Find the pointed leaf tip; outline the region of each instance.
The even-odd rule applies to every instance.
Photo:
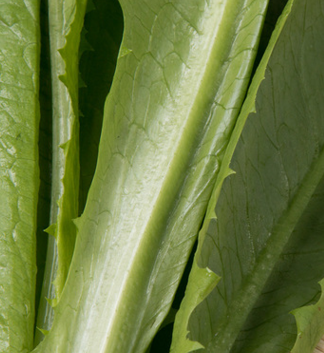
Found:
[[[44,336],[48,335],[49,331],[49,330],[42,329],[38,327],[36,327],[38,331],[39,330]]]
[[[55,223],[52,224],[48,227],[45,229],[44,228],[44,232],[46,232],[46,233],[55,237],[56,237],[57,224]]]

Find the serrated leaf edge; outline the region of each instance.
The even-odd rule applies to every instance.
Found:
[[[230,168],[230,163],[248,116],[256,113],[256,107],[255,103],[258,90],[265,77],[267,65],[276,43],[293,6],[294,0],[289,0],[283,12],[278,21],[262,59],[253,78],[233,132],[228,145],[221,165],[219,174],[216,180],[210,201],[209,201],[204,222],[198,237],[198,247],[194,259],[192,269],[189,275],[188,283],[185,295],[175,320],[171,349],[170,353],[188,353],[205,347],[197,341],[193,341],[188,338],[189,330],[187,329],[191,314],[195,309],[211,292],[214,289],[221,278],[207,267],[203,268],[199,267],[199,260],[206,233],[210,223],[213,219],[217,220],[217,215],[215,211],[219,195],[223,184],[226,178],[234,174],[235,176],[235,171]],[[197,287],[193,294],[193,289],[198,282],[199,284],[199,278],[207,276],[210,275],[209,280],[205,282],[203,286]],[[190,300],[192,295],[194,300]],[[175,341],[174,337],[178,337]]]

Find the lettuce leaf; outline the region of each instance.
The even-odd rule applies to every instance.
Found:
[[[48,245],[45,273],[42,291],[42,300],[39,307],[37,324],[39,329],[44,332],[50,329],[53,321],[53,311],[51,307],[57,304],[64,286],[73,253],[76,231],[73,219],[78,216],[79,182],[79,131],[78,108],[78,78],[79,74],[78,67],[78,58],[80,37],[86,6],[86,0],[77,1],[68,0],[64,1],[49,1],[49,32],[51,67],[52,97],[53,110],[52,117],[53,123],[52,132],[53,138],[51,198],[50,220],[51,224],[47,231],[50,235]],[[36,342],[43,338],[38,332]]]
[[[182,1],[166,2],[160,1],[121,1],[126,26],[113,84],[106,104],[97,167],[83,215],[77,220],[78,232],[74,253],[69,273],[61,298],[56,306],[53,328],[34,352],[117,352],[128,351],[141,352],[145,350],[169,310],[173,297],[203,218],[223,155],[245,94],[268,1],[234,1],[207,3],[203,1],[191,0],[184,5]]]
[[[255,103],[255,113],[250,113],[232,159],[231,167],[236,173],[225,180],[216,207],[217,219],[211,220],[196,260],[201,267],[207,267],[217,273],[221,278],[216,288],[191,314],[187,328],[190,340],[199,342],[205,349],[198,351],[214,352],[249,353],[266,352],[287,353],[291,351],[297,336],[296,322],[290,312],[295,308],[314,302],[320,293],[318,282],[323,278],[323,217],[321,211],[323,207],[324,140],[322,112],[324,107],[321,95],[324,83],[322,66],[323,48],[323,4],[319,1],[308,2],[303,0],[297,0],[287,5],[286,14],[292,9],[285,23],[280,19],[278,26],[284,25],[267,64],[264,81],[260,84]],[[308,338],[312,343],[304,352],[311,353],[320,336],[318,332],[313,338],[309,329]],[[238,121],[245,120],[245,108]],[[249,95],[254,94],[252,88],[246,101],[249,105]]]
[[[1,111],[0,138],[0,312],[0,352],[29,352],[33,346],[34,315],[35,311],[34,303],[36,272],[36,220],[39,180],[38,157],[38,135],[39,113],[38,93],[39,87],[39,63],[40,33],[38,20],[39,12],[39,2],[34,0],[19,2],[9,0],[0,2],[0,107]]]
[[[43,2],[40,15],[39,2],[31,0],[14,2],[2,0],[0,14],[0,103],[2,115],[0,129],[0,256],[0,352],[30,352],[33,348],[35,297],[38,304],[41,267],[36,286],[36,238],[50,218],[46,268],[37,322],[34,353],[83,353],[167,351],[154,343],[149,347],[158,330],[174,320],[175,309],[171,306],[187,263],[199,232],[199,239],[186,293],[176,318],[172,352],[312,353],[324,332],[323,303],[323,260],[324,149],[323,98],[324,9],[321,0],[290,0],[277,24],[265,53],[263,46],[272,30],[271,10],[278,8],[281,13],[284,0],[271,1],[268,13],[268,0],[138,0],[109,0],[64,0]],[[37,267],[45,254],[45,247],[37,240]],[[43,27],[40,64],[39,26]],[[52,161],[52,181],[46,180]],[[259,48],[260,34],[265,20],[265,27]],[[39,128],[39,100],[42,117]],[[123,25],[125,30],[119,50]],[[46,194],[50,183],[51,195]]]
[[[298,331],[298,335],[294,346],[291,353],[317,353],[316,348],[320,349],[319,346],[323,346],[323,342],[322,338],[324,330],[324,314],[323,310],[324,306],[324,297],[323,293],[324,285],[324,280],[320,280],[321,289],[322,293],[320,299],[314,305],[310,305],[296,309],[292,312],[296,318]]]

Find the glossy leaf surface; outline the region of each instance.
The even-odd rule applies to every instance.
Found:
[[[18,1],[1,0],[0,5],[0,314],[0,351],[6,353],[28,353],[33,347],[34,314],[35,308],[36,252],[36,220],[39,179],[37,142],[38,138],[39,110],[38,96],[39,82],[39,25],[38,21],[39,11],[39,2],[34,0]]]

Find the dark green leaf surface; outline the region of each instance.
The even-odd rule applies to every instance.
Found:
[[[207,266],[222,277],[214,292],[194,311],[189,323],[190,338],[201,342],[206,348],[205,352],[222,353],[288,353],[293,347],[297,332],[295,320],[290,311],[315,300],[321,290],[317,282],[324,276],[323,252],[324,248],[323,228],[324,123],[323,117],[324,105],[322,94],[324,90],[323,62],[324,54],[324,10],[322,1],[296,0],[271,57],[256,99],[256,114],[250,114],[236,149],[231,166],[236,173],[225,180],[216,209],[217,219],[211,222],[199,259],[200,266]]]
[[[40,65],[40,106],[41,110],[40,115],[39,138],[39,157],[40,181],[37,216],[37,271],[36,298],[35,302],[36,306],[36,318],[39,305],[43,283],[46,260],[46,254],[48,235],[45,231],[50,222],[51,188],[52,136],[52,112],[50,68],[50,63],[48,23],[47,2],[41,0],[40,7],[41,46]],[[38,334],[36,329],[35,333]]]
[[[36,264],[36,220],[39,180],[37,143],[38,139],[39,109],[38,99],[39,79],[39,2],[34,0],[17,1],[1,0],[0,5],[0,313],[0,351],[4,353],[27,353],[32,349],[34,328]]]
[[[206,210],[218,169],[246,92],[266,7],[268,1],[229,1],[225,3],[190,0],[184,5],[183,1],[126,1],[121,1],[125,20],[125,32],[113,84],[105,106],[105,113],[97,167],[84,212],[77,223],[79,230],[69,275],[56,311],[53,328],[36,350],[38,352],[100,353],[107,352],[144,352],[170,308],[174,294]]]

